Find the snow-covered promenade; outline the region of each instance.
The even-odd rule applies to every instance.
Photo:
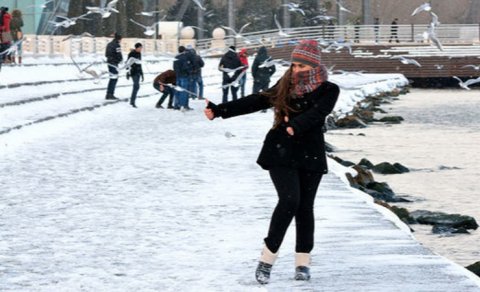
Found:
[[[276,199],[276,193],[267,173],[254,163],[272,121],[272,112],[209,122],[202,114],[203,101],[193,101],[191,105],[196,110],[187,112],[154,109],[158,96],[139,99],[137,110],[124,103],[118,103],[25,127],[0,135],[0,291],[480,291],[480,280],[463,268],[431,252],[416,241],[406,226],[385,209],[374,204],[370,197],[349,187],[343,180],[345,169],[329,159],[330,173],[323,178],[316,200],[316,233],[311,282],[293,281],[294,224],[290,228],[273,271],[271,284],[260,286],[255,282],[254,272]],[[35,102],[38,106],[23,105],[0,107],[0,127],[11,127],[42,116],[37,110],[62,112],[92,103],[103,102],[104,91],[61,96],[53,100]],[[333,77],[344,89],[336,111],[346,111],[363,95],[390,88],[405,81],[399,75]],[[203,81],[208,85],[205,95],[216,102],[221,100],[218,74]],[[12,100],[13,89],[0,89],[0,104]],[[42,90],[24,91],[24,98],[47,94],[51,87]],[[150,84],[145,84],[139,95],[154,93]],[[127,97],[130,87],[118,90],[119,96]],[[62,78],[76,78],[64,70]],[[94,86],[91,82],[77,89],[88,89]],[[218,59],[206,64],[214,69]],[[214,73],[207,69],[204,74]]]

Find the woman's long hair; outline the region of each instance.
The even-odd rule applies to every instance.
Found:
[[[277,127],[284,122],[284,117],[289,115],[287,113],[294,111],[289,105],[292,97],[293,86],[291,76],[292,78],[292,71],[290,67],[278,82],[276,86],[267,91],[260,93],[269,98],[271,103],[274,108],[274,123],[273,128]]]

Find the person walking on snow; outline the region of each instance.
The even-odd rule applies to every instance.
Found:
[[[259,49],[253,63],[252,68],[252,75],[254,79],[252,93],[260,93],[258,92],[263,91],[268,90],[271,76],[277,71],[274,64],[270,66],[265,66],[259,67],[267,60],[272,59],[268,55],[266,47],[262,46]]]
[[[192,74],[194,60],[191,58],[191,54],[189,54],[184,46],[179,46],[177,54],[173,63],[174,72],[176,73],[176,79],[177,85],[183,89],[188,90],[189,88],[190,75]],[[175,90],[174,109],[183,110],[192,110],[189,106],[188,93],[182,90]]]
[[[130,67],[130,69],[127,75],[127,79],[131,76],[133,83],[133,87],[131,96],[130,101],[130,105],[135,108],[137,107],[135,102],[140,86],[140,78],[143,83],[144,79],[144,76],[141,64],[141,52],[143,47],[141,43],[136,43],[134,49],[129,53],[127,58],[127,62],[132,58],[135,60]]]
[[[234,84],[235,80],[238,78],[242,71],[240,68],[242,64],[236,52],[235,46],[230,46],[227,52],[223,55],[219,64],[219,70],[223,72],[222,80],[223,94],[222,102],[225,103],[228,101],[228,93],[230,88],[232,95],[232,100],[236,100],[237,98],[238,85]]]
[[[119,99],[114,96],[114,93],[118,79],[118,65],[123,59],[120,43],[122,38],[121,34],[115,33],[114,38],[111,42],[107,44],[105,55],[107,59],[107,64],[110,78],[107,88],[106,100],[114,100]]]
[[[241,63],[245,68],[241,70],[243,74],[243,75],[240,80],[240,86],[241,98],[245,97],[245,88],[247,76],[246,77],[246,72],[249,66],[248,59],[247,50],[246,48],[242,48],[239,53],[238,55],[241,62]]]
[[[265,244],[255,272],[256,280],[262,284],[268,284],[272,268],[289,225],[294,218],[296,223],[295,280],[310,280],[310,271],[311,253],[314,243],[314,201],[321,178],[328,171],[326,159],[324,136],[322,129],[326,118],[333,110],[339,94],[339,86],[328,81],[327,69],[321,62],[319,46],[315,40],[305,40],[296,46],[291,55],[292,64],[275,86],[264,92],[253,94],[241,99],[217,105],[207,100],[207,106],[204,112],[209,120],[220,117],[224,119],[247,114],[273,107],[275,113],[273,126],[267,134],[257,162],[262,168],[268,170],[278,196],[278,202],[273,212],[267,237],[263,240]]]

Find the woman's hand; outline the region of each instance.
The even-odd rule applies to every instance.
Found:
[[[215,116],[212,110],[212,109],[209,108],[205,108],[204,111],[204,113],[207,118],[207,119],[212,120],[216,117]],[[209,103],[209,100],[208,99],[205,100],[206,102],[207,107]]]
[[[295,135],[294,134],[294,130],[293,128],[289,126],[289,127],[286,128],[287,133],[291,136]],[[285,116],[284,119],[285,123],[287,123],[288,125],[289,120],[288,116]]]

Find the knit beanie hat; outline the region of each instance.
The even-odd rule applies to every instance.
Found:
[[[317,41],[313,40],[303,40],[295,47],[291,55],[291,62],[297,62],[315,67],[319,66],[321,63],[321,59],[320,52]]]

